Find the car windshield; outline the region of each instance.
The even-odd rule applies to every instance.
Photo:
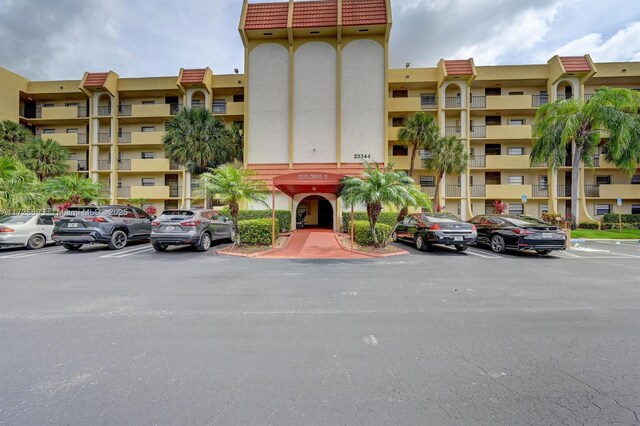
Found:
[[[522,227],[531,226],[550,226],[545,222],[541,221],[534,218],[523,216],[518,217],[511,217],[505,218],[508,222],[516,226]]]
[[[448,214],[440,214],[430,215],[424,214],[423,216],[423,220],[433,223],[456,223],[461,222],[459,219],[452,215]]]
[[[17,215],[15,216],[9,216],[1,217],[0,219],[0,223],[9,224],[23,224],[27,222],[32,218],[33,218],[33,215]]]
[[[193,211],[183,210],[168,210],[163,212],[160,218],[165,217],[176,217],[174,216],[187,217],[194,216],[194,212]]]

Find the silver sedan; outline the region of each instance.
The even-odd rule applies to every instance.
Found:
[[[53,243],[52,236],[54,214],[22,214],[18,215],[0,216],[0,247],[26,247],[30,249],[40,249],[49,243]]]

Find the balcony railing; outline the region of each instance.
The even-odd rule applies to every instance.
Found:
[[[118,116],[131,116],[132,114],[132,105],[119,105],[118,110]]]
[[[131,142],[131,132],[119,132],[118,135],[118,144],[130,144]]]
[[[111,106],[98,106],[98,116],[110,116],[111,114]]]
[[[99,160],[98,163],[98,170],[104,171],[107,170],[111,170],[111,161],[109,160]]]
[[[123,187],[125,186],[117,188],[117,196],[121,198],[127,198],[131,197],[131,187]]]
[[[585,196],[588,197],[599,197],[600,195],[600,185],[585,185]]]
[[[117,169],[120,170],[131,170],[131,160],[129,159],[122,159],[118,161],[117,165]]]
[[[77,133],[78,142],[76,142],[80,145],[84,145],[88,144],[88,135],[85,133],[79,133],[78,135]]]
[[[484,155],[472,155],[474,156],[470,156],[470,160],[469,162],[471,167],[483,168],[486,167],[486,156]]]
[[[470,130],[470,137],[473,138],[485,138],[486,136],[486,126],[482,126],[474,125]]]
[[[573,95],[571,94],[557,94],[556,98],[558,99],[556,100],[565,100],[572,99],[573,97]]]
[[[173,161],[170,161],[170,165],[169,169],[172,170],[181,170],[180,164],[177,163]]]
[[[180,186],[170,186],[169,191],[169,197],[181,197],[182,195],[182,187]]]
[[[571,197],[571,185],[558,185],[557,190],[557,196],[560,197]]]
[[[532,196],[535,197],[547,197],[549,196],[548,185],[532,185]]]
[[[77,164],[75,172],[76,171],[88,171],[87,162],[87,160],[76,160],[76,164]]]
[[[471,96],[470,103],[471,108],[486,108],[486,97],[484,96]]]
[[[461,133],[461,127],[459,126],[446,126],[445,129],[445,136],[449,137],[452,136],[460,137]]]
[[[205,108],[206,105],[205,105],[204,101],[200,102],[198,101],[194,101],[193,103],[192,101],[191,107],[192,109],[197,108]]]
[[[445,107],[448,108],[461,108],[462,106],[462,102],[460,97],[446,97],[445,100]]]
[[[595,167],[600,167],[600,156],[598,155],[592,157],[593,165]]]
[[[181,104],[170,104],[170,115],[177,115],[183,109],[183,105]]]
[[[214,100],[212,106],[212,112],[215,114],[226,114],[227,110],[227,105],[226,100],[222,99],[224,100]]]
[[[426,110],[438,109],[437,108],[437,97],[434,97],[426,99],[421,99],[421,109]]]
[[[460,197],[461,195],[461,187],[458,185],[446,185],[445,188],[445,196],[448,197]]]
[[[592,98],[595,94],[596,93],[585,93],[584,96],[584,101],[586,102]]]
[[[111,134],[109,133],[98,133],[98,144],[110,144],[111,142]]]
[[[84,118],[88,117],[88,110],[86,106],[79,106],[77,107],[78,111],[78,115],[76,115],[80,118]]]
[[[532,107],[539,107],[543,105],[545,105],[549,102],[548,95],[532,95]]]
[[[482,185],[473,185],[469,187],[470,189],[470,196],[473,197],[485,197],[486,195],[486,186]]]
[[[434,186],[421,186],[421,192],[424,193],[428,194],[430,197],[434,197],[436,187]]]

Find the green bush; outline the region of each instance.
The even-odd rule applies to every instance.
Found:
[[[640,214],[622,214],[621,217],[623,223],[634,224],[640,224]],[[603,219],[603,223],[608,223],[615,224],[619,223],[620,218],[618,214],[614,213],[605,214]]]
[[[251,220],[243,220],[238,222],[238,229],[240,237],[240,243],[244,245],[270,245],[272,242],[272,221],[269,219],[253,219]]]
[[[559,223],[559,222],[558,218],[562,219],[562,216],[558,214],[550,213],[543,213],[541,216],[541,220],[551,224],[555,224]]]
[[[602,230],[615,230],[620,229],[620,224],[617,222],[615,223],[603,223],[601,227]],[[624,223],[624,221],[621,225],[622,225],[622,229],[640,229],[640,223]]]
[[[238,217],[238,221],[258,219],[267,219],[271,220],[272,216],[272,210],[240,210]],[[285,232],[291,230],[291,212],[288,210],[276,210],[276,218],[279,223],[278,230]],[[228,208],[225,208],[220,212],[227,217],[231,217],[230,213]]]
[[[397,222],[396,222],[399,212],[384,212],[380,214],[377,223],[387,225],[391,227],[395,226]],[[351,211],[347,212],[342,212],[342,228],[344,232],[348,232],[350,225],[351,215]],[[354,221],[368,221],[368,216],[366,212],[354,212]]]
[[[373,238],[368,220],[359,220],[354,222],[354,239],[357,244],[364,246],[370,246],[374,244]],[[388,239],[391,233],[392,227],[382,223],[376,223],[376,232],[379,242],[382,243]]]
[[[579,229],[588,229],[595,230],[599,229],[599,227],[597,223],[588,223],[584,222],[586,223],[580,223],[578,226]]]

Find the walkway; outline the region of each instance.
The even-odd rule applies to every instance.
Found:
[[[299,258],[304,259],[366,259],[371,257],[356,253],[351,254],[350,251],[344,250],[337,241],[333,231],[327,230],[306,230],[305,229],[294,232],[287,246],[274,252],[259,256],[260,258],[287,259]]]

